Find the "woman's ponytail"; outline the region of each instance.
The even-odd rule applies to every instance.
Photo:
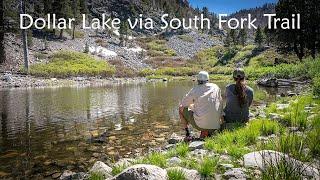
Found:
[[[246,103],[247,105],[247,101],[246,86],[244,80],[244,78],[235,78],[236,83],[235,88],[235,89],[237,95],[240,107],[243,107]]]

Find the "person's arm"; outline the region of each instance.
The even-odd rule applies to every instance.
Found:
[[[193,89],[189,92],[188,93],[184,98],[183,98],[181,102],[180,107],[188,107],[192,104],[194,103],[194,97],[193,93],[194,95]]]
[[[254,93],[253,89],[250,88],[249,99],[248,97],[249,108],[251,106],[253,101]]]

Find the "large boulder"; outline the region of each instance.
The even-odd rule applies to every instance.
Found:
[[[258,151],[250,153],[247,154],[243,156],[244,160],[244,166],[247,167],[259,168],[263,170],[270,166],[275,166],[281,162],[285,162],[293,166],[294,169],[298,169],[302,171],[300,173],[304,176],[314,177],[314,178],[318,179],[319,177],[319,172],[317,169],[307,165],[302,162],[295,159],[283,153],[275,151],[269,150],[261,150],[263,151]]]
[[[116,180],[128,180],[126,179],[135,180],[167,180],[168,176],[167,175],[167,171],[159,167],[152,165],[139,164],[130,167],[124,170],[119,174],[111,179]]]
[[[180,167],[173,167],[165,169],[168,171],[175,170],[182,171],[184,173],[185,177],[186,180],[200,180],[201,178],[201,176],[198,171],[194,170],[192,170]]]
[[[90,170],[89,172],[92,173],[98,173],[104,175],[105,178],[109,178],[112,177],[112,168],[107,165],[104,163],[100,161],[97,161]]]

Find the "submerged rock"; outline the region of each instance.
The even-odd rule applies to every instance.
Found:
[[[126,179],[135,180],[166,180],[168,179],[167,175],[167,171],[159,167],[152,165],[139,164],[130,167],[124,170],[118,175],[112,178],[114,180],[128,180]]]
[[[90,170],[89,172],[92,173],[98,173],[103,174],[105,178],[109,178],[112,177],[111,172],[112,172],[112,168],[107,165],[104,163],[100,161],[97,161]]]
[[[302,162],[295,159],[283,153],[275,151],[269,150],[263,150],[261,151],[260,151],[249,153],[243,156],[244,160],[244,166],[247,167],[254,167],[259,168],[263,170],[267,167],[271,166],[275,166],[280,163],[284,162],[287,163],[295,169],[300,170],[302,175],[312,177],[317,179],[319,178],[319,174],[318,170],[312,167],[307,165]]]

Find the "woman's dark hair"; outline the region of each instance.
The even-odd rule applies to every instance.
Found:
[[[235,89],[236,95],[237,95],[240,107],[243,107],[246,103],[247,105],[247,101],[246,86],[244,80],[244,78],[240,78],[238,77],[233,79],[236,81]]]

